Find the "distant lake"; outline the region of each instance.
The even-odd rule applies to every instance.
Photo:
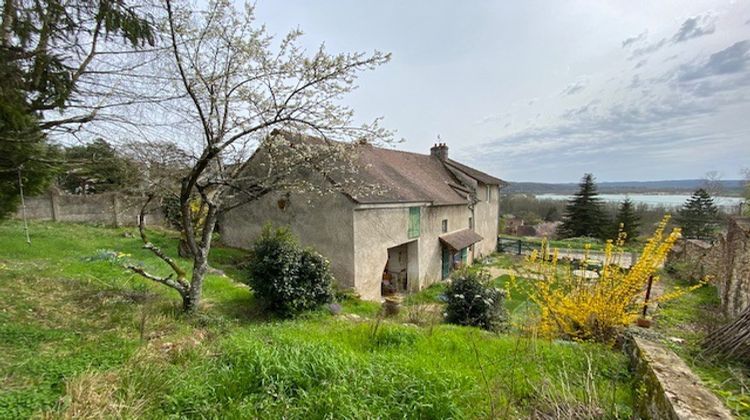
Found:
[[[621,202],[627,197],[637,203],[643,203],[654,206],[660,205],[670,207],[677,207],[683,205],[690,196],[689,194],[682,195],[666,194],[662,195],[658,194],[600,194],[599,197],[606,202]],[[731,208],[736,207],[744,200],[740,197],[724,197],[719,196],[713,197],[714,201],[718,206]],[[567,200],[571,198],[571,195],[554,194],[539,194],[535,196],[539,199],[562,200]]]

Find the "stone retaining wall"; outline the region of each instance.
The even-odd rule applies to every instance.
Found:
[[[626,344],[626,349],[631,359],[631,364],[636,372],[638,392],[636,404],[636,412],[641,418],[648,419],[691,420],[722,419],[733,419],[731,413],[714,394],[710,392],[677,354],[660,344],[638,336],[632,336]]]
[[[750,306],[750,218],[731,218],[726,232],[712,244],[696,240],[681,241],[669,258],[669,262],[678,262],[688,268],[687,275],[696,278],[706,275],[711,276],[719,291],[722,304],[722,308],[726,315],[733,318],[741,313],[743,309]]]

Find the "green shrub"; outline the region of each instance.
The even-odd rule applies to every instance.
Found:
[[[261,235],[254,245],[250,267],[249,282],[257,297],[263,301],[269,309],[283,316],[293,316],[303,311],[313,309],[333,300],[333,278],[329,268],[329,261],[310,248],[302,249],[288,228],[275,229],[270,225],[266,225]]]
[[[446,313],[446,322],[466,326],[475,326],[492,331],[501,331],[507,328],[508,315],[504,305],[506,292],[493,286],[489,274],[485,271],[475,271],[464,269],[453,275],[451,283],[444,293],[447,304]]]

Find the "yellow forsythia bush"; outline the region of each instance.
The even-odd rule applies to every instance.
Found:
[[[666,216],[648,241],[636,263],[629,269],[623,269],[617,265],[619,257],[622,253],[625,236],[621,233],[616,241],[607,241],[605,249],[605,261],[597,278],[576,270],[569,264],[558,262],[557,249],[550,253],[545,243],[539,252],[534,251],[525,263],[530,289],[530,297],[539,307],[539,317],[538,334],[549,337],[562,337],[577,340],[592,340],[605,341],[614,337],[620,327],[628,325],[636,320],[642,307],[642,300],[648,280],[663,264],[669,251],[680,235],[678,228],[666,236],[664,232],[670,216]]]

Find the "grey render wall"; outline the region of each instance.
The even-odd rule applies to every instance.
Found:
[[[439,238],[442,233],[442,221],[448,219],[448,233],[469,227],[469,219],[472,215],[468,205],[430,206],[424,204],[357,205],[342,194],[314,195],[291,195],[282,211],[278,202],[286,197],[280,193],[273,193],[245,206],[241,206],[227,213],[220,222],[221,241],[228,245],[243,248],[251,248],[266,222],[288,226],[304,245],[313,247],[331,261],[332,272],[341,286],[355,289],[363,299],[381,300],[381,286],[383,271],[387,264],[389,248],[407,244],[407,274],[411,291],[416,291],[442,279],[442,248]],[[490,202],[478,203],[473,216],[476,229],[485,239],[475,246],[475,255],[487,255],[494,250],[497,233],[497,206],[498,194],[494,193]],[[420,237],[408,238],[409,208],[413,206],[421,207]],[[473,257],[469,254],[470,264]]]
[[[499,188],[495,185],[488,185],[480,183],[478,187],[480,201],[475,204],[475,231],[485,239],[475,245],[475,257],[480,258],[491,254],[496,250],[499,225]],[[487,201],[485,192],[489,186],[490,190],[490,200]]]
[[[227,213],[220,221],[221,241],[230,246],[249,249],[260,234],[265,223],[270,222],[277,226],[288,226],[304,246],[311,246],[330,261],[332,272],[340,286],[354,288],[353,221],[353,202],[341,194],[290,194],[283,210],[279,207],[279,201],[287,197],[281,193],[271,193],[253,202],[236,208]]]
[[[358,209],[353,212],[353,238],[355,269],[355,287],[362,298],[370,300],[377,300],[381,298],[381,284],[383,271],[388,259],[388,248],[407,243],[407,274],[410,288],[414,288],[412,279],[417,278],[419,271],[419,264],[417,250],[417,242],[413,239],[408,238],[409,206],[399,206],[390,208],[378,208]]]
[[[114,226],[133,226],[138,224],[138,215],[146,198],[129,196],[114,192],[89,195],[62,195],[55,192],[51,192],[44,195],[25,198],[25,212],[28,220],[44,220],[66,222],[78,222],[93,223]],[[153,206],[146,215],[146,224],[164,226],[167,222],[158,206]],[[22,218],[24,210],[20,206],[15,215],[16,218]]]
[[[392,206],[378,207],[362,206],[354,211],[354,250],[356,289],[364,299],[375,300],[380,299],[380,287],[383,271],[388,259],[388,249],[408,242],[408,274],[410,291],[416,291],[442,279],[442,247],[438,238],[442,233],[442,220],[448,219],[448,232],[469,228],[470,211],[466,205],[440,206],[421,206],[420,233],[418,238],[408,238],[409,209],[410,205],[397,204]]]

